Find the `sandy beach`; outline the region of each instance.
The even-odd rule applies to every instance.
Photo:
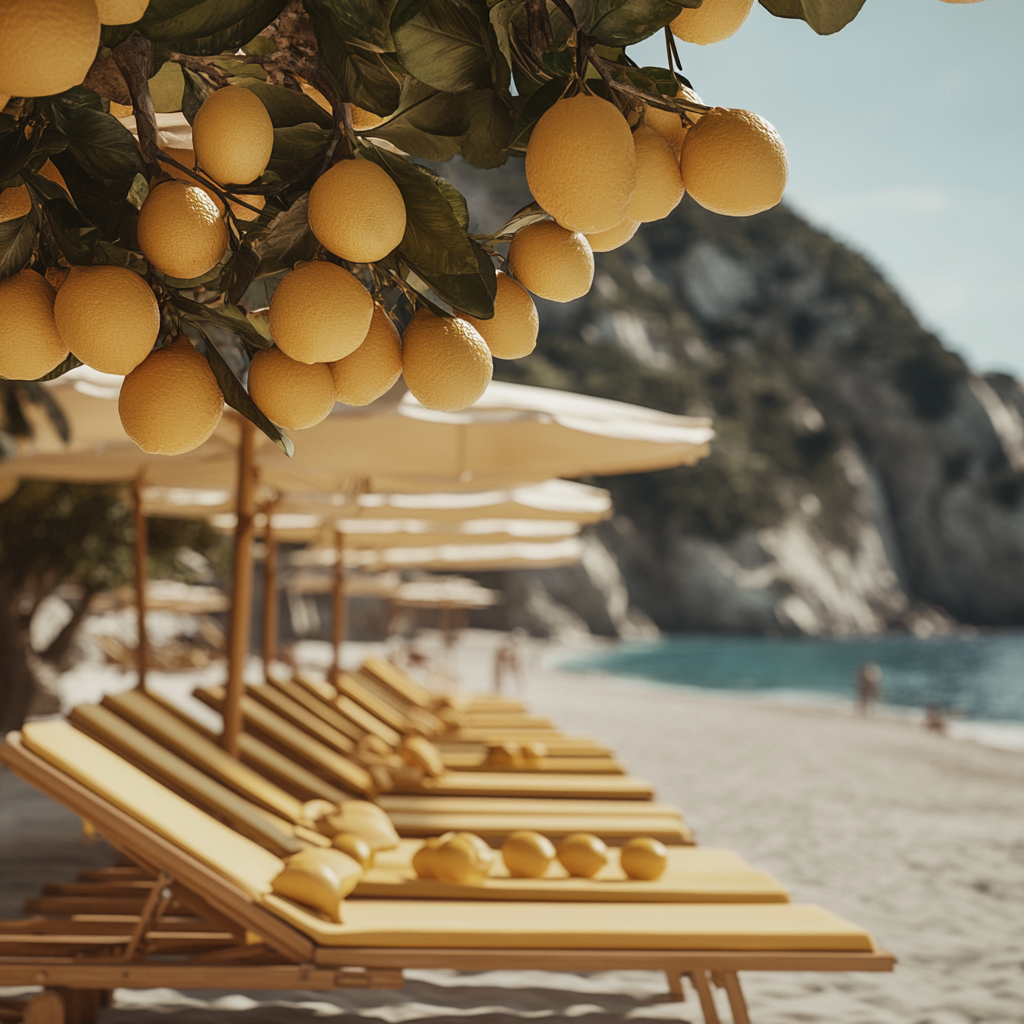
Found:
[[[844,707],[785,704],[556,670],[569,651],[537,644],[531,647],[525,698],[536,712],[552,715],[568,731],[593,734],[612,746],[632,772],[656,782],[659,798],[680,805],[702,844],[732,847],[786,884],[794,900],[820,903],[870,929],[879,944],[900,957],[894,975],[782,974],[743,977],[755,1024],[1020,1024],[1024,1019],[1024,755],[930,734],[914,722],[883,717],[863,720]],[[119,991],[101,1019],[108,1024],[153,1024],[170,1016],[193,1022],[297,1023],[319,1017],[367,1018],[397,1023],[464,1019],[497,1024],[525,1019],[694,1020],[695,1002],[665,1003],[663,976],[639,972],[589,976],[495,972],[477,975],[410,971],[401,992],[279,995]],[[0,913],[12,917],[43,880],[70,880],[76,868],[112,856],[102,843],[84,847],[78,821],[4,772],[0,772]],[[484,689],[491,683],[494,635],[470,632],[460,645],[457,664],[465,688]],[[77,674],[73,692],[131,685],[132,679],[94,672]],[[181,694],[187,680],[168,676],[156,686]]]

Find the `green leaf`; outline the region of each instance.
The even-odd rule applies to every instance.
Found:
[[[42,377],[37,379],[36,383],[41,383],[56,379],[84,364],[75,356],[70,353],[65,360],[47,374]]]
[[[99,240],[97,227],[82,216],[80,212],[66,199],[49,199],[41,203],[45,231],[53,240],[66,260],[73,265],[91,265],[94,261],[93,252],[95,245]],[[29,189],[33,189],[33,183],[29,182]],[[33,195],[37,202],[40,197]]]
[[[454,275],[441,273],[432,268],[418,266],[405,261],[421,280],[427,284],[437,297],[444,301],[454,310],[464,312],[483,319],[490,319],[494,314],[493,304],[497,285],[494,267],[490,258],[480,246],[473,242],[472,246],[477,262],[477,272]]]
[[[227,404],[251,422],[269,438],[290,458],[294,452],[294,446],[290,438],[283,434],[257,407],[241,382],[232,370],[201,323],[190,320],[202,334],[205,343],[203,352],[215,376]]]
[[[136,174],[145,172],[136,140],[124,125],[108,113],[96,108],[92,100],[100,101],[94,92],[83,87],[76,87],[50,101],[51,114],[55,125],[67,138],[66,152],[87,172],[99,178],[132,180]]]
[[[0,223],[0,281],[23,269],[31,257],[38,234],[38,215],[34,209],[24,216]]]
[[[349,36],[344,23],[335,12],[335,5],[324,0],[305,0],[305,5],[311,16],[317,41],[320,69],[342,101],[354,103],[364,109],[383,117],[390,115],[398,106],[400,95],[400,84],[377,52],[354,43]]]
[[[249,242],[243,241],[234,255],[226,293],[228,302],[234,305],[238,304],[246,290],[254,279],[260,263],[260,256]]]
[[[226,331],[248,344],[261,349],[269,348],[271,343],[249,320],[241,309],[229,304],[214,306],[203,305],[178,294],[173,294],[170,302],[178,309],[187,315],[188,319],[198,325],[205,323]]]
[[[410,155],[436,161],[445,161],[460,153],[474,166],[484,168],[500,166],[506,159],[513,123],[512,111],[508,103],[492,89],[466,91],[453,94],[439,92],[410,77],[403,86],[401,107],[396,115],[380,126],[369,130],[364,134],[385,139]]]
[[[385,52],[389,52],[395,49],[390,29],[390,19],[397,0],[323,0],[323,4],[344,28],[346,36],[367,46]]]
[[[43,158],[63,151],[67,144],[67,138],[54,128],[48,125],[41,130],[35,130],[29,139],[20,131],[16,135],[12,132],[4,133],[0,142],[0,182],[3,187],[20,184],[20,181],[12,181],[30,164],[41,166]]]
[[[654,84],[658,92],[667,97],[676,97],[680,83],[674,72],[659,67],[645,66],[638,70]]]
[[[485,6],[466,0],[399,0],[390,21],[397,57],[410,75],[439,90],[451,92],[467,89],[482,89],[494,85],[507,87],[509,69],[501,53]]]
[[[319,244],[308,225],[308,193],[293,203],[289,209],[278,214],[270,223],[265,235],[257,244],[260,262],[256,276],[263,278],[293,268],[296,264],[310,259],[314,256]]]
[[[332,133],[313,124],[303,124],[289,127],[278,128],[274,129],[274,143],[271,160],[308,163],[322,159],[327,151]]]
[[[532,131],[540,117],[564,95],[570,84],[567,79],[552,79],[532,94],[520,110],[512,129],[509,148],[516,151],[525,152]]]
[[[183,91],[181,111],[190,125],[193,124],[199,109],[208,97],[215,91],[211,84],[203,78],[189,69],[183,67]]]
[[[282,128],[313,123],[324,129],[330,130],[333,124],[331,114],[302,92],[246,77],[233,79],[231,84],[249,89],[259,98],[268,111],[274,128]]]
[[[612,46],[623,46],[635,44],[661,30],[677,17],[682,9],[699,7],[701,0],[621,0],[595,0],[592,24],[590,33],[598,42]]]
[[[158,44],[166,51],[175,51],[198,55],[212,55],[236,51],[276,19],[286,5],[285,0],[151,0],[143,18],[133,25],[105,27],[101,36],[101,45],[114,47],[136,31]]]
[[[267,55],[278,51],[278,46],[275,40],[268,36],[258,35],[242,47],[243,52],[250,56]]]
[[[477,272],[477,258],[450,198],[452,187],[425,168],[372,146],[359,150],[359,156],[373,161],[388,172],[401,190],[406,209],[407,218],[405,235],[396,250],[398,255],[418,269],[429,268],[439,273],[456,275]]]
[[[809,24],[815,32],[821,35],[832,34],[839,31],[855,18],[866,0],[758,0],[775,17],[802,20]]]
[[[148,82],[155,113],[167,113],[176,112],[182,109],[184,83],[183,76],[183,70],[177,63],[165,62],[154,76]]]

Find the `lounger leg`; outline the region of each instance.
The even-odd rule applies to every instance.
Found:
[[[682,981],[682,976],[678,973],[674,971],[666,971],[666,976],[669,989],[672,1000],[682,1002],[686,1000],[686,996]]]
[[[734,1024],[751,1024],[745,1000],[737,973],[733,971],[726,972],[714,972],[712,977],[715,984],[726,991],[729,1002]]]
[[[25,1006],[22,1024],[65,1024],[65,1007],[64,1002],[60,995],[54,991],[47,990],[37,994],[31,998]]]
[[[97,989],[81,989],[59,988],[55,990],[64,1002],[64,1024],[95,1024],[102,1001],[102,991]]]
[[[689,977],[698,995],[704,1019],[706,1024],[721,1024],[706,971],[699,970],[689,972]]]

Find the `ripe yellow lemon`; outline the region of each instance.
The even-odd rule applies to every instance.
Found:
[[[635,234],[642,222],[638,220],[627,219],[609,231],[588,235],[586,237],[594,252],[605,252],[614,250],[628,242]]]
[[[31,210],[31,201],[27,186],[23,185],[5,189],[0,194],[0,223],[26,215]],[[60,173],[50,160],[46,160],[38,172],[44,177],[68,191],[65,181]]]
[[[566,837],[558,847],[557,859],[571,876],[590,878],[597,874],[608,862],[607,846],[598,836],[585,833],[575,833]]]
[[[197,352],[185,336],[180,335],[172,344],[148,355],[145,360],[124,378],[118,401],[118,411],[124,431],[144,451],[151,454],[175,455],[194,450],[210,437],[221,419],[223,398],[215,377],[205,358]]]
[[[682,181],[686,190],[699,204],[716,213],[734,216],[748,216],[768,209],[780,203],[788,178],[788,164],[785,148],[773,125],[749,111],[715,107],[687,132],[681,156]]]
[[[393,322],[381,307],[375,306],[366,339],[348,356],[330,363],[337,401],[352,406],[365,406],[389,391],[402,374],[402,350],[398,332]]]
[[[343,160],[332,167],[317,180],[309,195],[308,217],[310,228],[322,244],[335,255],[353,262],[370,262],[384,258],[402,241],[406,225],[406,209],[400,190],[388,174],[378,166],[366,160]]]
[[[620,865],[627,876],[632,879],[650,881],[658,879],[668,867],[668,854],[664,845],[658,840],[648,837],[638,837],[627,841],[620,854]]]
[[[581,94],[559,100],[545,112],[534,127],[527,149],[525,167],[528,185],[535,199],[560,225],[573,231],[592,232],[607,230],[623,220],[635,183],[635,155],[629,125],[617,106],[598,97]]]
[[[556,856],[555,847],[548,838],[536,832],[527,830],[519,830],[510,834],[501,847],[501,854],[506,867],[512,877],[539,878],[545,875]]]
[[[684,195],[679,159],[669,144],[651,127],[641,126],[633,134],[637,162],[636,177],[636,187],[627,210],[627,218],[642,222],[650,222],[663,219],[678,205]]]
[[[703,115],[700,111],[687,111],[685,118],[678,113],[644,104],[644,125],[656,131],[673,149],[678,160],[687,130]],[[703,101],[692,89],[679,85],[675,98],[684,98],[695,104],[703,105]]]
[[[673,34],[684,41],[701,45],[712,44],[728,38],[735,34],[746,20],[753,5],[753,0],[704,0],[700,7],[683,9],[671,23],[669,27]]]
[[[10,380],[34,380],[48,373],[61,363],[68,355],[68,347],[58,333],[54,317],[55,290],[41,275],[29,270],[23,270],[0,282],[0,375]]]
[[[149,4],[149,0],[95,0],[101,24],[106,25],[114,25],[131,24],[141,19]]]
[[[403,334],[403,375],[411,393],[426,408],[442,411],[458,411],[469,407],[482,396],[491,380],[493,369],[491,353],[483,339],[469,323],[456,317],[439,317],[426,309],[419,309]]]
[[[192,128],[193,145],[200,167],[219,184],[246,184],[259,177],[267,167],[273,147],[273,126],[266,108],[253,92],[241,86],[226,86],[211,94],[197,112]]]
[[[494,301],[494,317],[485,321],[466,314],[463,318],[475,328],[487,344],[493,356],[502,359],[518,359],[528,355],[535,349],[539,328],[539,317],[533,301],[527,291],[516,281],[502,272],[497,272],[497,290]]]
[[[94,0],[5,0],[0,5],[0,94],[25,97],[47,96],[62,92],[82,83],[96,55],[100,33],[100,22]]]
[[[347,270],[327,262],[310,262],[301,265],[282,279],[271,300],[269,311],[269,324],[272,336],[279,349],[291,358],[307,364],[335,361],[348,355],[358,348],[366,337],[374,309],[373,300],[363,285]]]
[[[159,271],[173,278],[191,280],[211,270],[223,257],[228,241],[227,229],[216,205],[204,189],[178,180],[165,180],[151,189],[140,211],[137,224],[137,235],[140,249],[148,261]]]
[[[333,377],[328,367],[323,363],[307,364],[291,359],[277,347],[257,352],[250,364],[248,378],[248,390],[257,407],[274,422],[289,429],[306,429],[322,421],[330,413],[335,401]]]
[[[508,251],[508,263],[510,271],[521,284],[540,297],[554,301],[567,302],[585,295],[591,287],[594,273],[593,250],[583,233],[566,230],[552,221],[543,221],[521,228],[514,236]]]
[[[160,315],[155,296],[143,278],[127,269],[113,266],[74,267],[57,293],[54,309],[57,328],[65,344],[77,358],[98,371],[114,374],[128,374],[150,353],[159,331]]]

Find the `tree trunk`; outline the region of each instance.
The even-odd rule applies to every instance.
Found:
[[[18,592],[9,579],[0,578],[0,735],[21,726],[36,693],[37,683],[28,661],[28,635],[17,606]]]
[[[65,625],[45,650],[38,653],[39,658],[52,665],[58,672],[63,671],[70,667],[70,658],[74,641],[80,626],[88,613],[90,604],[95,592],[91,590],[85,590],[83,597],[73,611],[72,617]]]

